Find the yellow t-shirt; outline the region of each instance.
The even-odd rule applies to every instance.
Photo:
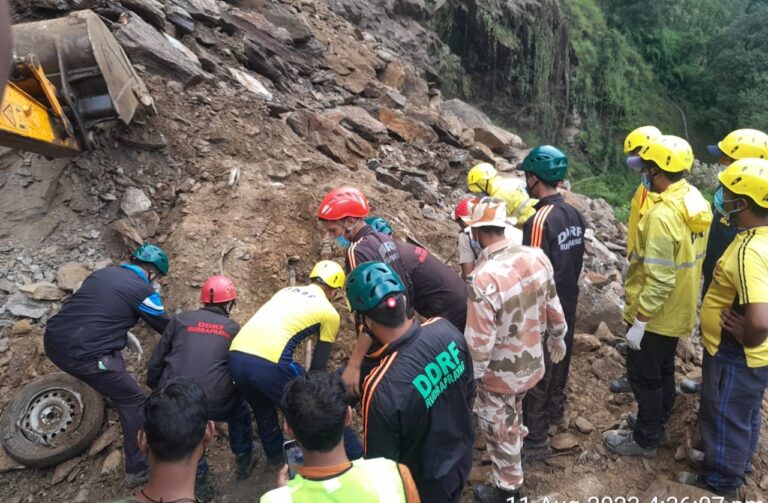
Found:
[[[319,335],[319,341],[334,343],[336,339],[340,324],[340,316],[319,285],[312,285],[286,288],[279,291],[265,304],[261,307],[241,329],[232,342],[230,350],[258,356],[274,363],[292,363],[293,353],[300,343],[312,336]]]
[[[726,359],[734,363],[745,364],[751,368],[768,366],[768,340],[756,348],[746,348],[740,344],[720,326],[720,312],[724,309],[742,307],[747,304],[768,303],[768,225],[739,232],[716,264],[711,284],[708,289],[702,305],[701,316],[702,343],[710,355]]]

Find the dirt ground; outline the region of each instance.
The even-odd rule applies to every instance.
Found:
[[[159,115],[142,118],[127,127],[102,127],[95,136],[100,148],[68,161],[51,162],[35,156],[4,152],[0,180],[0,272],[11,284],[0,285],[0,303],[6,300],[18,285],[51,278],[59,265],[73,260],[94,268],[122,261],[133,242],[113,226],[125,217],[120,211],[120,197],[127,187],[139,187],[152,199],[152,210],[129,222],[143,237],[162,246],[171,255],[171,273],[162,282],[162,293],[170,313],[197,308],[200,284],[210,274],[225,273],[233,278],[241,293],[232,318],[243,324],[274,292],[288,284],[287,257],[299,255],[298,283],[304,282],[313,263],[322,258],[323,235],[313,214],[326,190],[347,183],[362,188],[368,196],[373,212],[393,221],[397,236],[413,236],[455,267],[455,225],[448,219],[448,207],[457,199],[467,167],[481,155],[438,142],[428,146],[403,143],[400,138],[374,145],[372,157],[393,169],[421,173],[445,199],[428,205],[423,198],[381,182],[364,163],[338,163],[298,135],[269,104],[222,75],[190,88],[138,68],[155,99]],[[586,502],[591,497],[639,496],[657,481],[670,480],[687,467],[677,450],[694,446],[697,397],[679,396],[670,428],[671,444],[650,461],[610,456],[601,445],[601,432],[615,427],[633,407],[631,396],[610,394],[607,381],[622,374],[622,359],[609,344],[573,356],[566,425],[554,432],[573,446],[548,459],[525,467],[528,495]],[[13,503],[40,501],[103,501],[129,494],[123,485],[122,464],[110,471],[104,461],[121,453],[122,437],[116,433],[117,413],[110,408],[100,434],[108,441],[103,450],[48,469],[7,469],[14,464],[0,455],[0,500]],[[56,370],[43,354],[42,335],[45,321],[61,302],[52,302],[48,314],[30,324],[0,310],[0,335],[8,340],[9,348],[0,354],[0,409],[4,409],[19,388],[31,379]],[[253,501],[275,485],[276,472],[262,460],[251,478],[237,481],[226,438],[221,433],[207,451],[218,502]],[[296,7],[328,52],[361,44],[355,28],[309,0],[284,3]],[[369,103],[334,86],[319,89],[296,87],[286,93],[269,84],[279,103],[294,109],[323,109],[337,94],[352,103]],[[753,473],[743,491],[743,500],[765,501],[768,487],[768,441],[764,433]],[[200,25],[196,34],[213,42],[210,57],[220,65],[235,64],[231,51],[235,43],[219,30]],[[354,345],[351,317],[340,302],[337,307],[344,315],[339,339],[330,363],[337,368]],[[132,370],[143,384],[147,359],[158,337],[145,327],[137,329],[146,353],[140,364],[127,354]],[[490,469],[482,442],[478,440],[471,485],[482,482]],[[692,371],[692,363],[680,367],[681,374]],[[239,173],[239,182],[229,185],[232,173]],[[472,501],[470,485],[462,501]],[[17,8],[17,18],[29,13]]]

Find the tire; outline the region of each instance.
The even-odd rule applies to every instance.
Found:
[[[83,452],[98,434],[104,418],[104,403],[101,395],[83,382],[63,372],[38,377],[20,390],[0,417],[0,441],[10,457],[27,467],[47,467],[56,465]]]

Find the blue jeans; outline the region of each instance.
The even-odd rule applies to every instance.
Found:
[[[282,454],[283,434],[278,422],[277,409],[280,405],[285,386],[291,381],[304,373],[304,369],[297,363],[283,364],[276,364],[259,357],[236,351],[231,351],[229,358],[229,371],[239,391],[252,408],[257,424],[258,434],[266,455],[269,459]],[[345,428],[344,435],[345,449],[350,460],[362,457],[363,451],[362,446],[353,431],[349,428]]]
[[[761,405],[764,392],[768,384],[768,367],[754,368],[730,364],[711,356],[704,350],[703,360],[699,418],[700,431],[705,450],[705,456],[702,474],[707,484],[717,492],[728,492],[739,488],[743,483],[744,476],[755,452],[759,439],[761,420]]]
[[[231,450],[235,455],[245,454],[252,451],[254,447],[253,441],[252,418],[252,414],[250,408],[244,399],[240,398],[238,402],[229,410],[221,411],[209,411],[208,420],[228,422],[229,441]],[[198,463],[197,471],[197,475],[200,476],[208,472],[208,466],[205,454]]]

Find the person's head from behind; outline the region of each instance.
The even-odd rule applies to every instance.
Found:
[[[506,204],[501,200],[489,197],[482,198],[470,201],[468,209],[468,215],[462,218],[464,224],[470,227],[473,239],[477,240],[482,248],[486,248],[496,242],[505,240],[505,228],[514,224],[514,220],[507,218]]]
[[[160,277],[168,274],[169,268],[169,262],[167,254],[161,248],[154,245],[145,243],[135,250],[131,256],[131,263],[139,267],[145,271],[150,282],[152,282]]]
[[[340,376],[326,371],[312,371],[297,378],[286,385],[282,396],[281,407],[286,423],[285,428],[287,436],[293,437],[304,451],[327,453],[341,445],[344,427],[352,423],[352,409],[348,406],[346,388]]]
[[[738,129],[732,131],[716,144],[712,145],[708,145],[708,152],[718,160],[717,162],[723,166],[727,166],[737,160],[751,158],[768,159],[768,135],[761,131],[753,129]]]
[[[387,337],[400,335],[389,332],[405,325],[409,315],[404,286],[400,278],[389,265],[382,262],[366,262],[357,267],[349,274],[345,287],[347,298],[351,309],[362,316],[363,321],[374,336],[383,343],[391,342]]]
[[[187,464],[195,466],[203,454],[206,445],[213,437],[213,422],[207,420],[208,412],[206,397],[202,388],[192,380],[183,378],[171,379],[165,386],[156,390],[149,396],[144,405],[145,426],[138,434],[139,448],[149,457],[150,464]]]
[[[205,307],[217,306],[228,313],[232,310],[236,301],[238,293],[234,282],[228,277],[224,275],[215,275],[206,279],[201,288],[201,301]]]

